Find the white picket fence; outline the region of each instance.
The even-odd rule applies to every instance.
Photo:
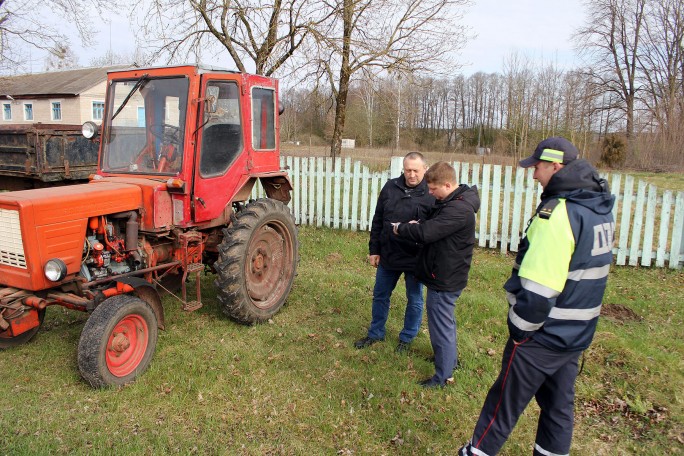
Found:
[[[281,157],[281,165],[287,168],[294,187],[290,204],[297,224],[356,230],[369,230],[380,190],[387,180],[400,174],[402,167],[402,157],[393,157],[388,171],[372,172],[358,161],[352,162],[351,158],[335,159],[320,157]],[[658,189],[653,185],[640,180],[634,193],[635,179],[632,175],[606,174],[612,193],[616,195],[616,204],[613,210],[616,222],[615,245],[613,251],[617,265],[646,266],[680,268],[684,262],[684,193]],[[516,167],[464,162],[453,162],[460,183],[479,186],[481,207],[477,217],[476,235],[480,247],[497,248],[503,253],[516,251],[527,223],[539,201],[542,189],[532,178],[533,170]],[[263,189],[256,185],[251,197],[263,197]]]

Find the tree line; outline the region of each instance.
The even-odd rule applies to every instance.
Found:
[[[684,164],[684,3],[680,0],[600,0],[586,3],[592,21],[578,30],[574,37],[585,64],[573,69],[563,69],[553,62],[536,63],[515,52],[507,58],[500,73],[480,73],[448,77],[373,75],[363,75],[351,84],[345,138],[353,138],[359,146],[475,153],[496,153],[517,158],[528,155],[533,146],[546,136],[561,135],[572,140],[586,157],[608,166],[628,165],[634,167],[667,170],[681,169]],[[320,87],[288,89],[284,99],[287,108],[282,124],[283,138],[288,141],[306,141],[312,138],[331,139],[333,95]]]
[[[129,15],[141,31],[135,59],[139,65],[209,61],[220,55],[226,56],[237,69],[280,78],[286,88],[282,101],[289,107],[283,119],[283,141],[299,141],[313,137],[329,143],[332,157],[340,154],[342,137],[356,139],[358,145],[461,151],[489,151],[519,157],[545,136],[557,134],[569,137],[587,154],[594,154],[606,164],[682,166],[684,159],[679,147],[684,139],[684,0],[593,0],[585,2],[586,20],[573,37],[583,64],[576,69],[563,69],[553,63],[532,64],[525,55],[510,55],[500,73],[464,75],[453,74],[458,65],[454,52],[463,47],[470,36],[461,21],[471,0],[274,0],[268,3],[257,0],[145,0],[131,8]],[[37,15],[30,15],[38,0],[16,3],[0,0],[0,68],[21,65],[21,44],[50,50],[52,68],[64,68],[60,62],[73,58],[62,32],[46,27]],[[83,43],[89,42],[94,28],[82,11],[123,9],[122,3],[99,0],[46,0],[52,12],[74,23]],[[112,65],[115,56],[110,54],[103,59]]]

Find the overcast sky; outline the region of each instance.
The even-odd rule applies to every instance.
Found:
[[[536,62],[556,62],[562,68],[572,67],[577,63],[570,38],[572,34],[584,21],[584,8],[580,0],[473,0],[473,4],[463,18],[464,24],[470,26],[472,33],[478,35],[469,41],[457,58],[462,65],[461,72],[468,75],[479,71],[488,72],[503,72],[503,61],[514,52],[521,54]],[[104,23],[97,37],[98,45],[86,50],[79,45],[78,39],[74,39],[72,47],[78,56],[80,66],[87,66],[92,58],[103,56],[110,47],[117,54],[132,54],[134,50],[134,34],[126,18],[112,16],[111,35],[109,25]],[[38,72],[43,70],[44,62],[35,63],[33,71]],[[233,65],[223,64],[218,66],[233,68]]]
[[[470,40],[461,53],[460,60],[464,65],[462,69],[463,73],[470,74],[480,71],[489,73],[503,71],[503,61],[514,52],[524,55],[535,61],[556,62],[562,67],[572,67],[576,62],[571,36],[583,22],[585,9],[581,0],[475,0],[474,4],[464,18],[464,23],[472,28],[477,37]]]

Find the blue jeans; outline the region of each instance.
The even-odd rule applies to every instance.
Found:
[[[385,325],[388,318],[390,306],[390,297],[403,271],[386,270],[379,265],[376,272],[376,279],[373,293],[372,312],[372,320],[368,332],[368,337],[381,340],[385,339]],[[399,335],[400,342],[410,343],[416,336],[419,330],[422,319],[423,306],[422,285],[411,273],[403,272],[405,281],[407,303],[404,320],[404,326]]]
[[[430,339],[435,357],[435,372],[433,379],[443,384],[453,375],[453,371],[456,367],[458,357],[457,346],[457,334],[455,313],[455,303],[461,294],[462,290],[454,292],[437,291],[428,288],[426,304]]]

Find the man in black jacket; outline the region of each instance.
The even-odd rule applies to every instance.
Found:
[[[372,222],[369,246],[369,263],[377,268],[372,305],[372,320],[368,330],[367,336],[354,342],[357,349],[365,348],[385,338],[385,325],[388,317],[390,305],[390,297],[402,273],[405,280],[407,301],[403,329],[400,334],[396,352],[406,352],[419,330],[422,319],[423,306],[422,285],[414,276],[413,272],[420,245],[415,242],[398,238],[392,234],[392,222],[424,219],[435,199],[428,193],[426,184],[423,179],[427,167],[423,155],[417,152],[411,152],[404,157],[402,175],[387,182],[380,193]]]
[[[435,375],[419,383],[424,387],[429,388],[442,387],[448,382],[452,381],[453,371],[457,366],[457,345],[456,322],[454,314],[455,303],[467,283],[475,240],[475,214],[481,205],[476,187],[470,187],[464,184],[458,185],[454,168],[445,162],[438,162],[429,168],[425,176],[429,191],[437,200],[425,221],[414,220],[408,223],[394,223],[394,233],[400,237],[423,244],[423,248],[419,254],[415,272],[416,277],[428,287],[427,298],[428,327],[435,358]]]

